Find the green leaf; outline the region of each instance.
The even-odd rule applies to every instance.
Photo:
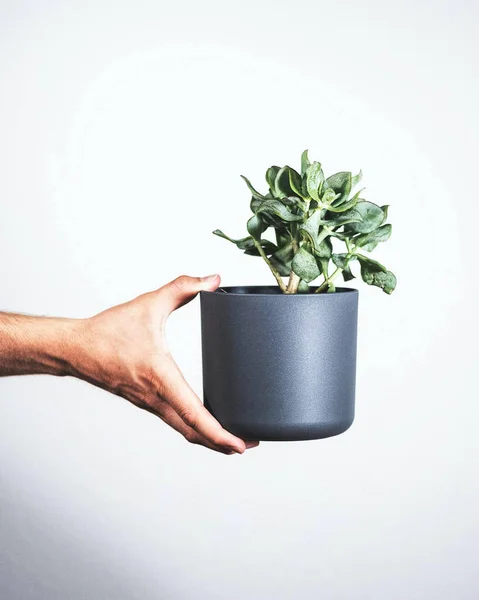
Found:
[[[342,274],[344,281],[348,281],[354,278],[354,276],[351,271],[349,265],[352,260],[356,260],[356,255],[350,255],[343,253],[338,254],[332,254],[332,261],[337,267],[342,269]]]
[[[294,256],[294,252],[292,242],[290,242],[281,247],[270,257],[270,261],[273,267],[278,271],[281,276],[289,276],[291,271],[291,266],[292,260]]]
[[[314,212],[298,230],[299,234],[312,246],[313,254],[320,258],[330,258],[332,251],[332,245],[330,240],[326,238],[319,242],[318,240],[320,233],[321,215],[321,211],[318,210]]]
[[[276,197],[281,199],[287,196],[295,195],[291,187],[289,183],[289,166],[284,166],[277,172],[274,183],[274,192]]]
[[[295,194],[302,198],[304,197],[302,186],[302,179],[298,172],[293,169],[294,168],[289,168],[289,183],[290,187]]]
[[[244,238],[238,239],[233,239],[228,236],[218,229],[215,229],[212,233],[235,244],[239,249],[244,250],[251,244],[254,245],[253,241],[250,235]]]
[[[373,275],[372,285],[374,285],[381,288],[385,293],[390,294],[393,292],[396,287],[397,283],[396,277],[390,270],[385,273],[377,273]]]
[[[254,214],[248,221],[247,224],[247,228],[248,232],[251,236],[257,240],[261,239],[261,234],[267,229],[267,225],[266,225],[258,214]]]
[[[276,227],[284,225],[284,222],[279,219],[275,215],[263,212],[262,214],[261,212],[261,217],[264,222],[267,226],[268,227],[272,227],[276,228]]]
[[[253,238],[249,236],[239,239],[233,239],[225,234],[220,230],[216,230],[212,233],[235,244],[240,250],[244,250],[245,254],[254,255],[259,255],[259,252],[255,246]],[[277,251],[277,246],[270,241],[265,239],[261,239],[260,243],[264,250],[266,254],[271,254]]]
[[[248,187],[251,192],[254,199],[259,200],[266,200],[265,196],[261,194],[253,187],[251,183],[245,176],[241,175],[241,176],[246,183]]]
[[[333,203],[333,202],[341,195],[336,193],[333,189],[329,188],[324,191],[324,192],[321,198],[321,203],[327,207]]]
[[[338,204],[343,201],[347,199],[351,190],[352,184],[351,172],[339,172],[327,178],[326,180],[328,187],[333,189],[336,193],[340,195],[339,199]]]
[[[319,229],[321,221],[321,212],[318,210],[311,214],[305,222],[300,226],[298,230],[299,234],[303,236],[314,247],[316,246]]]
[[[394,291],[397,281],[395,275],[378,262],[362,255],[357,255],[359,261],[361,266],[361,275],[363,280],[369,285],[377,286],[390,295]]]
[[[302,246],[294,256],[292,263],[292,270],[302,279],[308,283],[317,278],[320,274],[319,268],[313,255]]]
[[[381,225],[383,221],[384,214],[381,208],[375,204],[361,199],[352,210],[360,215],[361,219],[350,222],[347,227],[347,230],[356,233],[369,233]],[[350,211],[341,214],[346,217]]]
[[[362,222],[363,217],[358,210],[357,212],[356,208],[350,209],[342,213],[339,213],[331,219],[330,218],[321,221],[321,224],[331,227],[338,227],[342,225],[356,224]],[[334,236],[342,239],[338,234]]]
[[[307,175],[305,175],[302,180],[302,188],[301,186],[302,193],[302,197],[307,199],[311,198],[310,197],[307,186]],[[310,199],[310,206],[312,206],[313,202],[317,207],[318,203],[316,200],[315,200]]]
[[[266,172],[265,178],[272,193],[274,190],[274,188],[276,176],[280,169],[280,167],[278,166],[271,166]]]
[[[358,174],[354,176],[352,176],[351,181],[351,190],[354,189],[354,188],[362,179],[363,174],[361,169]]]
[[[367,268],[361,265],[361,274],[362,278],[368,285],[372,285],[381,288],[385,293],[391,294],[394,290],[396,286],[397,282],[395,275],[391,271],[386,271],[386,273],[380,272],[370,272]]]
[[[307,170],[311,163],[310,162],[308,156],[308,149],[304,150],[301,156],[301,176],[305,175]]]
[[[322,240],[320,244],[315,246],[314,251],[315,256],[319,258],[324,259],[324,258],[329,259],[332,255],[332,243],[329,237]]]
[[[257,210],[260,205],[263,201],[263,200],[258,199],[253,196],[250,202],[250,208],[253,213],[256,213]]]
[[[380,207],[384,214],[384,217],[382,222],[381,225],[387,220],[388,214],[389,205],[384,205]]]
[[[339,268],[344,269],[346,268],[348,264],[350,259],[347,254],[343,253],[339,254],[333,253],[331,256],[333,263]]]
[[[291,235],[287,227],[276,227],[275,229],[275,233],[276,241],[278,248],[281,248],[289,243],[291,243]]]
[[[330,237],[334,237],[342,241],[345,241],[350,239],[351,238],[351,234],[346,234],[336,231],[331,231],[330,236]],[[327,223],[331,224],[330,223],[329,220]]]
[[[306,178],[306,186],[308,194],[315,200],[319,202],[320,196],[321,191],[324,180],[324,176],[320,162],[315,161],[311,163],[307,169]]]
[[[310,293],[310,289],[308,283],[305,281],[301,279],[298,286],[298,293]]]
[[[281,200],[282,203],[289,207],[293,207],[298,209],[304,213],[306,206],[305,202],[301,197],[293,196],[289,196],[287,197],[283,197]]]
[[[304,220],[302,216],[293,214],[280,200],[274,199],[267,199],[258,207],[257,211],[257,215],[263,213],[276,216],[282,221],[289,222],[295,222]]]
[[[329,274],[329,265],[330,259],[328,258],[318,258],[317,262],[321,272],[325,278],[328,278]]]
[[[368,252],[370,252],[374,251],[378,244],[378,242],[372,242],[363,246],[362,249]]]
[[[270,241],[265,239],[261,239],[260,244],[264,251],[266,255],[270,255],[274,253],[278,250],[278,247]],[[257,247],[255,246],[252,238],[250,238],[253,245],[250,247],[248,247],[244,250],[244,254],[255,256],[260,256],[260,253]]]
[[[381,272],[387,273],[386,267],[377,261],[370,258],[370,257],[360,254],[356,254],[357,259],[361,265],[366,265],[370,271]]]
[[[335,213],[339,213],[344,212],[356,206],[359,200],[359,194],[360,194],[362,190],[361,190],[345,203],[338,206],[330,206],[328,207],[328,211]]]
[[[355,277],[351,271],[349,265],[344,269],[342,271],[342,276],[344,281],[346,282],[351,280],[355,278]]]
[[[366,233],[354,238],[353,239],[354,244],[359,247],[363,247],[370,252],[369,247],[375,248],[379,242],[384,242],[388,240],[391,234],[392,228],[393,227],[389,224],[383,225],[368,233]]]

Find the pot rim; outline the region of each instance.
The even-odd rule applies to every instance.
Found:
[[[341,287],[337,287],[335,292],[331,293],[322,293],[318,294],[312,293],[306,293],[286,294],[280,291],[279,286],[269,285],[248,285],[246,286],[221,286],[213,291],[202,290],[199,295],[209,295],[243,297],[273,297],[296,298],[309,298],[313,297],[320,298],[334,298],[335,294],[350,293],[358,294],[357,288]],[[266,290],[271,290],[267,292],[260,292],[254,290]],[[230,291],[242,289],[249,291]],[[312,290],[316,286],[310,286]]]

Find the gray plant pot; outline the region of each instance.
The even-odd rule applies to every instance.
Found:
[[[356,363],[358,294],[356,289],[340,288],[334,293],[285,295],[275,286],[253,286],[249,287],[223,287],[214,292],[201,292],[201,307],[204,399],[206,407],[226,429],[244,439],[265,440],[302,440],[323,438],[340,434],[350,427],[354,418]]]

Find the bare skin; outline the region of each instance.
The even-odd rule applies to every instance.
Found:
[[[88,319],[69,319],[28,316],[0,313],[0,376],[31,374],[45,374],[76,377],[124,398],[137,406],[156,415],[181,434],[190,442],[227,454],[241,453],[259,444],[254,441],[246,442],[225,430],[207,410],[184,378],[168,349],[165,334],[165,324],[171,313],[193,299],[202,290],[214,291],[220,284],[220,276],[214,275],[203,278],[182,276],[155,291],[144,294],[129,302],[114,307]]]

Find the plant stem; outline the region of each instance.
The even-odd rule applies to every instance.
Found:
[[[291,294],[295,294],[297,291],[299,285],[300,279],[300,278],[297,274],[292,271],[291,270],[289,281],[287,287],[287,293]]]
[[[320,293],[326,289],[333,279],[345,269],[338,267],[336,269],[330,276],[326,276],[324,281],[315,291],[315,293]],[[356,247],[348,240],[346,240],[346,244],[348,251],[346,258],[345,264],[345,268],[347,268],[351,259],[352,259],[355,253]]]
[[[331,274],[331,275],[327,277],[323,283],[315,290],[315,293],[320,293],[324,291],[329,285],[333,280],[335,278],[341,273],[343,269],[339,267]]]
[[[286,293],[292,294],[296,294],[300,281],[300,277],[292,271],[290,273],[289,279],[286,290]],[[300,247],[296,236],[292,236],[292,240],[293,256],[297,253]]]
[[[254,244],[261,256],[267,264],[275,278],[279,286],[283,293],[287,293],[287,288],[280,275],[272,265],[269,259],[263,249],[261,245],[258,241],[254,239]]]

